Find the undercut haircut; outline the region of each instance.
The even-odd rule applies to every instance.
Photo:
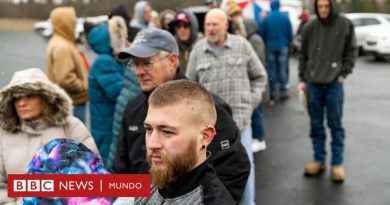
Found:
[[[194,81],[188,80],[173,80],[162,84],[155,89],[151,94],[148,101],[150,106],[156,107],[160,107],[182,103],[188,104],[189,108],[194,111],[195,118],[202,124],[206,123],[207,124],[215,125],[217,116],[216,112],[215,103],[212,96],[210,94],[202,85]]]

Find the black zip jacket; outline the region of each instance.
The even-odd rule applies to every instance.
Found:
[[[215,170],[218,177],[229,191],[235,201],[239,202],[241,200],[246,183],[249,174],[250,168],[249,160],[245,150],[240,141],[240,132],[232,117],[231,110],[228,104],[216,95],[213,95],[216,106],[217,116],[216,129],[217,133],[210,145],[208,146],[208,150],[211,154],[209,160]],[[122,127],[117,146],[117,151],[113,167],[114,172],[124,174],[128,173],[134,174],[149,173],[149,166],[146,159],[146,151],[145,138],[144,121],[147,114],[149,93],[141,93],[132,100],[127,105],[123,114]],[[175,79],[185,79],[184,75],[179,70]]]
[[[152,188],[150,197],[146,198],[137,198],[134,203],[138,205],[173,204],[180,204],[203,205],[232,205],[236,203],[227,190],[216,175],[214,170],[210,164],[206,161],[188,173],[180,177],[176,180],[168,184],[167,187],[160,189]]]

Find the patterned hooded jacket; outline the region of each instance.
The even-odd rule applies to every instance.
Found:
[[[110,174],[105,168],[100,158],[83,144],[79,142],[63,138],[53,140],[46,144],[37,151],[28,166],[27,173],[30,174]],[[23,199],[23,204],[28,205],[65,205],[69,204],[88,205],[96,204],[101,205],[111,205],[114,199],[112,198],[88,197],[71,197],[67,198],[63,197],[27,197]]]
[[[64,90],[50,81],[40,69],[33,68],[15,72],[9,84],[0,90],[0,204],[7,203],[14,204],[17,199],[19,204],[21,199],[7,198],[7,174],[18,174],[25,173],[28,164],[39,147],[56,138],[69,138],[83,143],[96,153],[98,153],[94,140],[85,126],[76,118],[72,116],[72,105],[71,100]],[[20,120],[16,113],[14,106],[14,101],[17,97],[39,95],[41,98],[53,112],[46,117],[51,120],[46,120],[42,118],[34,121],[26,121]]]

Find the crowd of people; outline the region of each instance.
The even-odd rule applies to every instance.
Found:
[[[88,32],[88,43],[97,56],[91,66],[81,54],[75,43],[74,33],[76,22],[76,13],[73,7],[57,7],[50,15],[54,33],[47,46],[46,74],[36,67],[16,72],[8,85],[0,90],[0,204],[66,204],[73,203],[116,204],[255,204],[256,189],[254,152],[266,150],[262,108],[265,102],[272,106],[279,101],[289,100],[292,96],[288,83],[288,53],[294,38],[289,18],[280,9],[280,0],[271,0],[271,12],[259,12],[260,23],[244,17],[240,6],[234,1],[229,1],[224,9],[219,9],[217,0],[205,0],[209,9],[202,25],[191,11],[186,9],[168,9],[161,12],[158,18],[153,17],[153,7],[148,1],[139,1],[135,4],[131,19],[124,5],[114,5],[109,13],[109,21],[95,26]],[[326,115],[332,139],[331,148],[331,179],[336,182],[343,182],[346,175],[342,166],[345,134],[342,124],[342,112],[344,98],[343,83],[352,70],[357,53],[356,40],[351,22],[338,13],[336,0],[316,0],[313,5],[317,19],[308,21],[308,13],[302,15],[305,25],[300,28],[297,38],[301,44],[299,56],[299,79],[298,90],[306,95],[311,128],[310,133],[314,153],[313,160],[303,169],[306,176],[317,176],[326,166],[326,132],[323,123]],[[67,199],[21,198],[7,198],[7,175],[19,173],[50,173],[151,174],[151,197],[124,200],[109,198],[71,198]],[[66,158],[68,163],[55,164],[46,152],[58,152],[59,159]],[[79,167],[80,160],[89,162],[93,168]],[[86,110],[89,106],[90,130],[86,126]],[[83,154],[69,160],[69,150]],[[48,170],[46,163],[54,163]],[[204,26],[204,33],[200,32],[200,26]]]

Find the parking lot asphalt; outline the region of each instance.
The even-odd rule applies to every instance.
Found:
[[[265,205],[390,205],[390,159],[390,106],[390,63],[374,61],[372,57],[360,57],[357,61],[353,74],[347,78],[345,85],[346,97],[344,111],[344,125],[346,130],[345,165],[347,177],[345,182],[341,184],[334,184],[330,179],[329,167],[320,177],[308,178],[303,176],[303,166],[312,159],[312,154],[309,136],[309,119],[305,110],[299,102],[296,91],[297,79],[297,61],[294,57],[290,59],[290,88],[294,95],[289,101],[277,104],[273,106],[264,105],[263,110],[265,117],[265,126],[267,150],[255,154],[256,174],[256,203]],[[45,70],[46,40],[32,32],[0,32],[0,87],[6,85],[15,71],[31,67],[38,67]],[[82,46],[92,64],[95,55],[90,50]]]

